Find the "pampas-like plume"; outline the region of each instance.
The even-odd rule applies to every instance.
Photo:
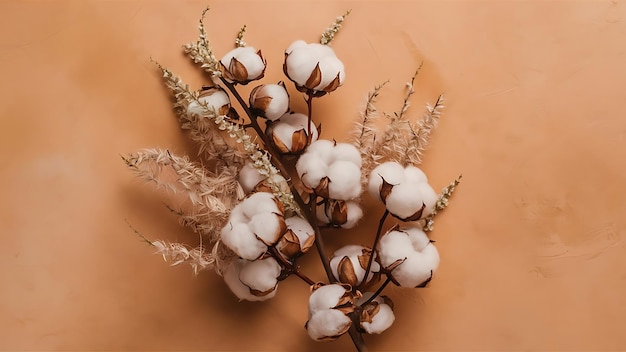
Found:
[[[376,140],[376,130],[375,123],[378,116],[378,112],[375,105],[376,100],[384,86],[389,81],[387,81],[373,88],[368,94],[364,111],[361,114],[361,119],[356,121],[353,131],[353,144],[360,152],[362,160],[362,165],[361,182],[364,186],[368,181],[368,176],[371,171],[377,165],[377,161],[383,156],[374,153]]]
[[[437,201],[433,212],[429,216],[424,219],[423,231],[428,232],[433,230],[434,222],[434,218],[438,212],[446,208],[449,204],[449,200],[456,188],[459,184],[462,177],[462,175],[460,175],[443,189]]]
[[[156,248],[155,254],[161,254],[165,262],[169,263],[172,266],[188,263],[192,268],[195,275],[200,271],[213,268],[216,261],[213,255],[205,252],[202,246],[190,249],[185,245],[181,243],[175,243],[158,240],[150,243],[152,245]]]
[[[149,149],[122,158],[130,168],[134,170],[140,178],[154,183],[175,193],[183,193],[191,203],[194,212],[181,217],[181,223],[189,226],[207,239],[211,245],[216,242],[219,237],[219,232],[226,223],[231,210],[243,196],[243,192],[240,187],[237,180],[237,168],[224,168],[219,175],[209,174],[207,170],[189,161],[188,157],[178,157],[167,151],[155,149]],[[168,179],[166,172],[174,172],[175,180]]]
[[[158,63],[156,63],[162,72],[165,85],[170,89],[175,99],[174,109],[181,124],[181,128],[190,131],[190,138],[198,145],[199,153],[204,155],[209,162],[215,162],[214,168],[218,170],[223,167],[236,166],[241,168],[244,164],[245,157],[242,152],[230,145],[225,140],[216,129],[214,124],[201,116],[187,113],[187,108],[191,102],[198,101],[198,93],[190,90],[189,86],[179,77]]]
[[[430,136],[433,130],[437,127],[439,118],[444,107],[444,100],[443,95],[440,95],[434,105],[427,105],[426,112],[420,120],[415,124],[410,124],[410,130],[409,143],[401,161],[401,164],[405,165],[418,165],[422,163],[422,156],[429,142]]]
[[[410,83],[407,83],[407,93],[400,111],[392,116],[385,114],[389,121],[381,140],[374,149],[374,154],[381,155],[391,161],[400,162],[409,146],[409,141],[408,137],[410,134],[410,124],[407,118],[406,113],[410,106],[410,99],[414,92],[414,82],[423,64],[420,64],[413,76]]]
[[[196,63],[200,63],[202,68],[211,75],[212,80],[217,84],[217,79],[221,76],[221,72],[219,64],[219,61],[214,54],[211,46],[208,40],[204,26],[204,18],[210,7],[206,7],[202,14],[199,24],[199,36],[197,42],[184,45],[184,51]]]

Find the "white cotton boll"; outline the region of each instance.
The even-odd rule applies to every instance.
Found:
[[[422,200],[425,206],[422,216],[423,218],[429,215],[433,212],[439,197],[432,187],[426,183],[421,183],[418,185],[422,198]]]
[[[338,75],[339,77],[339,84],[341,85],[345,80],[345,69],[343,63],[333,54],[333,56],[327,56],[320,59],[319,63],[319,67],[322,74],[322,79],[319,85],[317,85],[314,89],[318,90],[322,90],[328,86]]]
[[[352,201],[346,202],[347,208],[347,214],[348,214],[346,223],[343,224],[339,227],[346,229],[351,229],[360,221],[363,216],[363,211],[358,203]]]
[[[435,272],[439,264],[439,256],[435,246],[431,244],[421,252],[408,256],[406,261],[392,271],[393,278],[403,287],[416,287],[427,281],[431,276],[431,271]]]
[[[388,267],[396,261],[405,259],[404,262],[392,270],[392,275],[395,281],[402,287],[416,287],[424,283],[437,268],[439,264],[439,255],[437,249],[430,241],[425,233],[419,229],[415,227],[400,231],[392,231],[384,235],[379,242],[378,252],[381,263],[383,267]]]
[[[233,58],[240,62],[247,70],[247,77],[237,77],[237,80],[253,80],[259,78],[263,75],[265,68],[265,64],[262,58],[253,47],[248,46],[246,47],[238,47],[228,52],[220,61],[228,70]]]
[[[346,332],[351,324],[351,319],[338,310],[331,309],[315,313],[309,320],[306,325],[307,331],[310,337],[315,340],[320,340],[337,337]]]
[[[200,92],[198,102],[192,101],[187,108],[187,114],[191,117],[195,115],[198,116],[204,116],[208,114],[204,107],[199,102],[206,105],[210,112],[212,110],[219,114],[227,114],[230,107],[230,100],[228,94],[220,88],[210,88]]]
[[[383,182],[383,178],[388,183],[392,185],[397,185],[404,181],[404,168],[399,164],[395,162],[386,162],[379,165],[371,171],[368,184],[368,190],[371,196],[376,199],[383,201],[380,197],[380,192]]]
[[[360,168],[362,163],[361,156],[359,150],[351,144],[347,143],[338,143],[334,147],[332,151],[332,156],[334,160],[348,161],[354,164]]]
[[[352,283],[348,282],[346,283],[357,285],[361,284],[365,275],[365,268],[362,267],[359,260],[359,256],[363,255],[364,247],[359,245],[347,245],[335,251],[330,261],[330,264],[333,275],[336,279],[340,279],[339,270],[340,270],[339,266],[344,257],[348,257],[352,265],[356,279],[356,282]],[[372,278],[374,272],[378,272],[380,267],[377,263],[373,261],[372,266],[368,275],[368,281]]]
[[[254,290],[265,293],[271,290],[274,290],[268,294],[274,296],[276,291],[274,289],[278,283],[277,279],[281,272],[281,267],[275,259],[270,257],[265,259],[248,262],[242,267],[239,276],[239,280],[246,286],[252,290]]]
[[[240,257],[249,260],[254,260],[260,257],[267,250],[267,246],[256,238],[254,234],[250,229],[246,223],[228,223],[221,231],[221,239],[223,243]]]
[[[296,170],[300,179],[306,187],[313,188],[317,187],[319,184],[321,179],[326,176],[327,166],[320,157],[320,156],[315,153],[310,153],[306,152],[306,153],[300,156],[296,164]]]
[[[255,214],[264,213],[281,213],[275,201],[275,198],[273,194],[268,192],[257,192],[252,194],[243,201],[240,205],[245,215],[250,218]]]
[[[306,151],[308,153],[315,154],[322,160],[325,165],[331,164],[334,160],[333,152],[334,148],[334,142],[329,140],[317,140],[308,147]]]
[[[282,217],[271,213],[261,213],[253,216],[248,224],[249,228],[254,234],[259,239],[265,244],[269,246],[276,244],[284,232],[284,221]]]
[[[327,176],[329,179],[329,197],[333,199],[342,200],[347,200],[355,198],[359,196],[361,192],[361,186],[360,179],[361,175],[360,168],[356,165],[348,161],[343,161],[336,161],[329,166],[327,172]]]
[[[265,179],[266,177],[260,174],[258,169],[257,169],[250,163],[246,163],[239,172],[238,180],[243,189],[245,193],[251,192],[257,184]]]
[[[395,320],[395,316],[392,309],[388,304],[384,303],[384,300],[379,296],[374,299],[373,302],[377,302],[379,305],[379,309],[377,313],[373,316],[371,322],[361,322],[361,327],[369,334],[379,334],[388,329],[392,325]]]
[[[306,46],[293,48],[287,57],[285,62],[286,64],[288,77],[298,85],[303,86],[309,78],[317,63],[318,58],[312,54],[307,45]]]
[[[317,312],[334,308],[338,303],[341,297],[346,293],[346,289],[342,286],[337,284],[329,284],[318,288],[312,292],[309,298],[309,313],[313,314]]]
[[[309,130],[307,125],[309,125],[308,116],[300,113],[286,113],[270,126],[270,133],[276,138],[277,138],[286,146],[289,151],[293,151],[293,141],[292,137],[295,132],[302,130],[304,130],[307,134]],[[310,121],[310,127],[311,135],[310,140],[315,141],[318,137],[318,133],[313,121]]]
[[[232,292],[241,300],[256,301],[262,301],[271,297],[260,297],[252,295],[248,287],[243,284],[239,279],[239,275],[241,268],[246,261],[239,259],[232,262],[226,269],[223,274],[224,281]]]
[[[404,169],[404,173],[405,179],[407,182],[416,183],[428,182],[428,180],[426,174],[420,169],[414,166],[410,165]]]
[[[269,104],[265,110],[265,117],[272,121],[273,121],[279,118],[288,111],[289,107],[289,96],[284,86],[277,84],[268,84],[270,85],[265,85],[262,91],[263,96],[271,97],[272,98]]]
[[[389,212],[401,219],[406,219],[417,213],[423,207],[423,201],[422,194],[420,190],[420,184],[408,183],[400,183],[402,184],[395,185],[386,199],[386,207]]]
[[[288,229],[292,230],[298,238],[301,247],[305,245],[305,243],[310,237],[314,235],[314,228],[310,225],[308,221],[298,216],[294,216],[289,218],[285,219],[285,223]]]
[[[290,45],[285,51],[286,54],[290,54],[294,49],[303,47],[307,45],[307,43],[303,40],[297,40],[290,44]]]

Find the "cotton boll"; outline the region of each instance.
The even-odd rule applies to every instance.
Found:
[[[352,322],[350,318],[338,310],[331,309],[316,313],[310,318],[306,325],[307,332],[311,338],[318,341],[323,340],[334,340],[346,332],[347,332],[350,327]]]
[[[389,212],[400,219],[408,219],[421,210],[424,203],[420,189],[420,184],[408,183],[404,182],[394,186],[386,199],[386,207]],[[414,221],[418,219],[410,219]]]
[[[255,214],[262,213],[278,213],[282,214],[282,212],[279,208],[272,193],[266,192],[257,192],[252,194],[241,203],[240,204],[245,215],[250,218]]]
[[[379,165],[371,171],[368,184],[368,190],[371,196],[376,199],[382,201],[380,193],[383,184],[383,180],[389,184],[393,185],[397,185],[404,181],[404,168],[399,164],[395,162],[387,162]]]
[[[332,271],[334,277],[344,283],[350,284],[352,286],[357,286],[361,284],[365,276],[365,270],[368,262],[371,255],[371,251],[360,245],[349,245],[340,248],[336,251],[330,261],[330,264]],[[368,281],[372,278],[374,272],[378,272],[380,267],[377,262],[372,262],[371,272],[368,275]]]
[[[298,90],[319,96],[334,90],[338,87],[343,84],[345,77],[345,69],[343,64],[336,56],[334,51],[331,47],[317,43],[307,44],[298,41],[294,43],[287,49],[283,66],[284,73],[295,83]]]
[[[278,84],[261,85],[254,88],[251,93],[249,101],[251,108],[264,117],[271,121],[277,120],[287,112],[289,108],[289,96],[283,82],[279,82]]]
[[[318,288],[313,291],[309,298],[309,313],[313,314],[319,311],[327,310],[336,307],[340,300],[346,293],[346,288],[340,285],[336,284],[328,284],[330,285],[325,285]]]
[[[263,181],[266,177],[260,174],[258,169],[257,169],[250,163],[246,163],[239,172],[238,180],[243,189],[245,193],[250,193],[255,187],[259,182]]]
[[[315,239],[315,233],[308,221],[298,216],[294,216],[284,220],[287,227],[287,230],[281,238],[276,246],[280,253],[288,260],[301,254],[305,253],[313,246]]]
[[[242,267],[239,276],[239,280],[250,289],[251,293],[256,296],[275,295],[277,283],[278,283],[277,279],[281,273],[281,267],[275,259],[270,257],[265,259],[248,262]]]
[[[276,244],[286,229],[283,217],[279,215],[271,213],[269,214],[264,212],[264,213],[255,214],[250,220],[248,224],[250,229],[258,239],[268,246]]]
[[[392,277],[395,283],[403,287],[416,287],[424,283],[431,277],[431,273],[437,269],[439,262],[439,254],[435,247],[430,241],[425,233],[416,227],[414,227],[400,231],[392,231],[384,235],[379,242],[378,251],[381,265],[386,268],[397,265],[391,272]]]
[[[221,239],[224,245],[225,245],[236,253],[241,258],[249,260],[254,260],[260,257],[267,250],[267,246],[263,242],[258,240],[250,229],[246,223],[228,223],[221,231]]]
[[[224,270],[223,277],[225,282],[231,291],[236,296],[241,300],[256,301],[262,301],[271,298],[267,296],[261,297],[252,295],[248,287],[243,284],[239,279],[239,274],[243,265],[244,260],[239,259],[233,262]]]
[[[420,183],[419,188],[422,198],[422,200],[425,206],[422,216],[422,218],[426,217],[433,212],[439,197],[430,185],[426,183]]]
[[[265,67],[265,63],[259,51],[258,52],[253,47],[247,46],[249,47],[237,47],[226,54],[220,61],[223,77],[231,83],[240,83],[245,84],[250,81],[262,78],[264,74]]]
[[[205,116],[212,111],[220,115],[227,115],[230,108],[230,100],[228,95],[222,88],[216,87],[210,87],[210,88],[200,91],[197,102],[193,101],[187,106],[187,115],[191,117],[196,116]],[[199,103],[199,102],[206,106],[206,108]],[[206,111],[207,108],[210,111]]]
[[[361,176],[360,168],[352,162],[339,160],[334,162],[328,167],[327,176],[329,179],[329,197],[333,199],[343,200],[347,200],[355,198],[359,196],[361,192],[360,176]]]
[[[326,166],[330,164],[334,161],[334,155],[333,151],[335,147],[335,143],[329,140],[325,140],[321,139],[323,140],[318,140],[312,143],[306,150],[307,154],[314,154],[318,156]]]
[[[351,144],[347,143],[337,143],[334,147],[332,151],[332,156],[334,160],[348,161],[354,164],[360,168],[362,162],[360,153],[358,149]]]
[[[363,212],[361,208],[358,203],[351,201],[347,201],[347,221],[339,227],[346,229],[351,229],[360,221],[363,216]]]
[[[285,51],[286,54],[290,54],[295,48],[298,48],[306,46],[308,44],[303,40],[297,40],[290,44],[290,45]]]
[[[319,184],[321,179],[326,176],[327,167],[320,156],[315,153],[310,153],[308,152],[300,156],[296,164],[296,170],[299,177],[305,186],[312,189],[317,187]]]
[[[310,142],[317,140],[318,136],[317,129],[312,120],[309,125],[308,116],[300,113],[287,113],[271,124],[268,125],[265,132],[271,140],[278,151],[284,154],[292,153],[293,154],[298,154],[304,151]],[[309,127],[306,126],[310,126],[310,131],[311,135],[309,137]],[[294,135],[300,137],[294,139]]]
[[[428,181],[426,174],[420,169],[414,166],[410,165],[404,169],[404,173],[405,179],[407,182],[416,183],[423,183],[421,182],[427,183]]]
[[[360,325],[367,334],[379,334],[388,329],[392,325],[395,320],[395,316],[392,307],[387,303],[391,301],[386,297],[379,296],[374,299],[368,304],[364,308],[362,312]],[[363,301],[367,300],[374,293],[368,292],[363,295]]]
[[[298,216],[294,216],[286,219],[285,218],[285,222],[288,229],[294,232],[294,234],[298,237],[301,246],[304,246],[311,236],[314,236],[315,232],[313,228],[308,221]]]

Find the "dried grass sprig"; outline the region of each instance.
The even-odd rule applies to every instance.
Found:
[[[351,12],[351,10],[347,10],[343,15],[337,17],[333,23],[328,27],[326,29],[321,35],[320,43],[324,45],[330,45],[335,36],[340,30],[345,19]]]
[[[388,160],[393,161],[400,162],[409,146],[409,141],[410,129],[410,125],[406,114],[410,106],[410,99],[414,92],[414,82],[423,64],[419,65],[410,82],[407,82],[407,92],[400,111],[392,115],[384,114],[389,120],[380,142],[374,149],[374,154],[382,156]]]
[[[199,21],[199,36],[196,43],[190,43],[183,46],[185,53],[196,63],[201,63],[201,68],[210,74],[213,81],[217,84],[217,79],[221,76],[221,72],[219,62],[214,53],[211,45],[207,38],[206,31],[204,27],[204,18],[209,9],[209,6],[203,10],[202,15]]]
[[[443,95],[440,95],[434,105],[426,105],[426,112],[420,120],[415,124],[410,124],[410,130],[409,143],[401,163],[404,165],[418,165],[422,163],[423,154],[428,145],[432,131],[436,128],[443,109],[445,108]]]
[[[232,168],[225,168],[218,174],[211,174],[205,169],[189,161],[188,157],[178,157],[167,151],[156,149],[149,149],[122,158],[131,169],[136,172],[139,177],[147,181],[154,182],[159,187],[165,188],[175,193],[183,193],[193,206],[194,213],[181,218],[181,222],[199,225],[191,226],[212,243],[216,241],[219,236],[219,232],[226,223],[231,210],[243,195],[237,180],[237,170]],[[168,178],[168,173],[174,175],[174,179]]]
[[[243,25],[243,26],[238,33],[238,34],[235,40],[235,46],[238,47],[245,47],[247,43],[243,39],[245,31],[247,26],[245,25]]]
[[[185,263],[189,264],[192,268],[195,275],[197,275],[200,271],[214,268],[215,258],[211,253],[207,253],[202,246],[191,249],[184,244],[157,240],[150,243],[156,248],[155,254],[160,254],[165,262],[169,263],[170,266],[176,266]]]
[[[423,230],[426,232],[432,231],[434,226],[434,219],[438,212],[439,212],[446,208],[449,204],[449,200],[456,188],[460,183],[462,175],[460,175],[443,189],[436,203],[434,211],[426,218],[424,220]]]
[[[377,162],[382,156],[374,153],[375,147],[377,130],[375,125],[378,117],[378,111],[375,105],[376,100],[383,88],[389,81],[386,81],[381,84],[374,87],[368,94],[365,107],[361,114],[361,119],[356,121],[353,130],[353,144],[360,152],[362,160],[362,170],[361,183],[366,184],[371,170],[376,166]]]

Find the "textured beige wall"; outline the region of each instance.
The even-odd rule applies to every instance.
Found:
[[[224,53],[242,24],[248,24],[247,42],[262,49],[268,61],[267,82],[282,79],[282,51],[294,39],[316,40],[319,32],[337,15],[350,8],[354,11],[333,46],[347,67],[346,85],[316,105],[315,116],[324,123],[324,137],[342,140],[371,86],[390,79],[378,106],[388,113],[400,108],[404,86],[421,60],[425,63],[415,88],[414,113],[444,91],[448,107],[423,165],[437,190],[462,172],[465,178],[449,209],[438,219],[434,235],[443,261],[431,287],[423,290],[388,290],[397,307],[395,325],[382,336],[366,338],[373,350],[626,350],[626,264],[624,242],[626,131],[624,100],[626,80],[626,4],[616,1],[560,2],[467,1],[461,2],[214,2],[206,23],[216,51]],[[169,1],[76,1],[30,2],[0,1],[0,92],[0,195],[0,349],[203,350],[350,350],[349,338],[325,346],[308,340],[305,330],[307,287],[295,278],[281,283],[277,298],[265,304],[237,303],[214,273],[203,273],[195,279],[187,267],[169,268],[133,235],[124,219],[153,239],[194,240],[163,207],[164,196],[133,178],[118,156],[145,147],[168,148],[180,154],[194,152],[170,110],[168,96],[149,57],[155,58],[197,87],[204,79],[181,53],[180,45],[195,39],[197,19],[205,3]],[[380,208],[369,208],[370,219],[352,236],[371,237]],[[324,277],[313,254],[304,263],[315,278]],[[332,247],[350,241],[346,235],[328,235]]]

